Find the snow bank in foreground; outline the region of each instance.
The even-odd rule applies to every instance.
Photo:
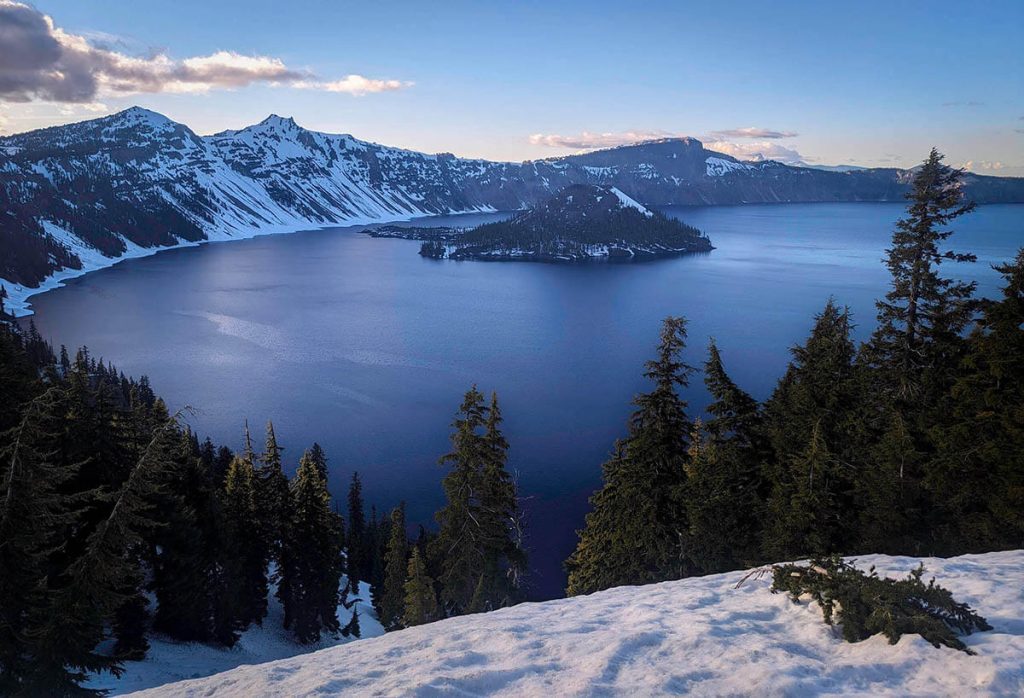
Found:
[[[289,633],[282,628],[283,610],[275,597],[270,595],[267,615],[261,627],[253,627],[242,634],[238,643],[231,650],[201,644],[177,642],[150,636],[150,650],[144,662],[125,662],[126,673],[119,679],[105,673],[86,684],[89,688],[110,690],[114,696],[183,680],[207,676],[245,665],[255,665],[357,641],[354,637],[324,638],[319,645],[305,646],[297,644]],[[383,635],[384,630],[375,618],[368,584],[361,582],[359,600],[357,604],[362,639]],[[351,617],[352,611],[339,606],[338,615],[343,627]]]
[[[770,578],[750,580],[735,590],[741,572],[640,587],[624,587],[586,597],[523,605],[492,613],[452,619],[290,659],[236,669],[212,677],[165,686],[147,693],[156,696],[434,695],[438,694],[528,696],[722,694],[799,695],[1024,695],[1024,550],[945,559],[923,559],[929,573],[986,617],[995,629],[965,638],[977,656],[931,646],[918,636],[906,636],[894,647],[879,635],[859,644],[848,644],[823,622],[818,607],[793,604],[785,595],[769,593]],[[876,564],[881,574],[903,575],[918,564],[917,558],[866,556],[858,559],[860,565]]]

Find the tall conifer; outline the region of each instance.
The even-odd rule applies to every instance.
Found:
[[[656,360],[647,361],[645,376],[655,383],[653,391],[635,397],[634,403],[637,407],[630,420],[628,437],[616,443],[612,458],[603,465],[604,486],[590,499],[594,509],[588,514],[576,549],[566,564],[569,574],[567,594],[585,594],[619,585],[640,584],[679,578],[690,572],[682,548],[688,527],[685,517],[685,506],[678,496],[685,486],[689,436],[692,428],[686,413],[686,403],[676,391],[687,386],[692,368],[680,359],[686,338],[686,320],[669,316],[663,323]]]

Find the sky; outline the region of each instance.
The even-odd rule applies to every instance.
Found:
[[[0,0],[0,134],[99,117],[135,105],[151,108],[204,134],[258,122],[271,113],[293,117],[303,127],[416,150],[513,161],[547,157],[660,137],[692,135],[714,149],[745,159],[767,158],[813,164],[911,167],[937,146],[951,163],[984,174],[1024,176],[1024,0],[840,2],[636,2],[461,2],[371,2],[136,0]]]

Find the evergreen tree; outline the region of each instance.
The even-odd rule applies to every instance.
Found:
[[[480,474],[479,521],[484,562],[475,596],[477,610],[488,610],[512,604],[518,598],[526,569],[526,556],[521,543],[522,530],[518,507],[516,486],[506,468],[508,444],[500,429],[502,419],[496,393],[492,393],[483,436],[483,466]]]
[[[839,493],[841,487],[837,485],[839,466],[824,437],[822,428],[817,423],[812,430],[807,446],[790,460],[785,474],[786,480],[778,487],[769,503],[769,518],[766,530],[766,548],[770,557],[784,559],[806,554],[824,554],[830,550],[843,549],[844,522]]]
[[[279,563],[281,540],[287,534],[285,530],[291,518],[288,480],[282,469],[281,448],[278,446],[272,422],[267,421],[265,450],[261,459],[262,463],[256,474],[256,491],[257,511],[261,522],[260,529],[272,562]]]
[[[379,612],[379,619],[385,630],[399,629],[404,611],[404,587],[408,566],[409,548],[406,530],[405,505],[403,502],[391,512],[391,533],[385,558],[385,578]]]
[[[359,594],[359,581],[369,581],[369,565],[370,561],[366,559],[366,524],[363,503],[361,482],[358,473],[354,471],[348,494],[348,519],[346,564],[350,590],[355,594]]]
[[[406,628],[431,622],[440,618],[433,580],[427,575],[426,568],[418,547],[414,547],[408,564],[407,579],[404,586],[405,596],[405,606],[402,623]]]
[[[855,352],[850,336],[849,310],[840,310],[830,299],[804,345],[792,348],[793,360],[765,407],[765,429],[772,452],[764,472],[770,488],[765,529],[764,552],[769,559],[788,559],[813,552],[843,551],[850,547],[856,516],[853,493],[854,464],[860,455],[855,425],[859,420],[859,386],[853,361]],[[795,507],[817,506],[827,502],[829,511],[806,511]],[[810,529],[816,522],[827,522],[827,527]]]
[[[191,642],[208,642],[216,638],[218,595],[227,592],[220,587],[223,581],[218,573],[218,560],[225,552],[220,538],[222,525],[214,481],[209,471],[202,465],[197,448],[191,441],[183,438],[173,470],[166,484],[166,495],[161,498],[160,519],[166,523],[155,535],[156,551],[151,562],[152,578],[150,586],[157,600],[154,628],[177,640]],[[211,443],[208,451],[214,451]]]
[[[695,571],[701,574],[715,573],[749,566],[756,563],[760,556],[760,525],[763,509],[757,494],[757,478],[751,468],[752,460],[730,441],[722,441],[714,434],[706,435],[698,419],[691,436],[686,485],[679,495],[684,500],[689,528],[683,547],[688,561]]]
[[[933,420],[929,433],[938,450],[923,483],[935,503],[928,528],[934,539],[933,548],[944,555],[1024,547],[1024,432],[1024,263],[1024,249],[1020,250],[1013,262],[995,267],[1005,280],[1001,299],[985,303],[977,328],[971,333],[959,376],[940,415]]]
[[[430,555],[437,561],[440,571],[441,599],[446,616],[462,614],[471,602],[479,571],[485,565],[484,534],[480,525],[481,464],[488,458],[481,433],[486,423],[486,408],[483,402],[483,395],[473,386],[465,395],[458,414],[452,425],[454,431],[451,437],[452,451],[441,458],[439,463],[451,466],[442,483],[447,503],[435,516],[440,526],[437,537],[431,544]]]
[[[0,694],[13,695],[24,691],[32,668],[30,624],[39,617],[39,609],[47,608],[54,594],[48,582],[51,554],[59,546],[62,529],[73,521],[75,511],[61,490],[74,475],[74,469],[58,466],[51,446],[60,422],[60,388],[52,387],[25,405],[20,422],[3,433],[0,457],[0,562]],[[60,675],[70,678],[63,667]],[[7,332],[0,328],[0,336]]]
[[[746,448],[755,446],[762,420],[759,406],[756,400],[737,386],[725,371],[720,353],[713,339],[709,344],[709,357],[704,366],[704,382],[713,400],[706,410],[710,417],[705,424],[705,429],[714,441],[719,444],[730,441],[738,447]]]
[[[308,453],[310,459],[316,467],[322,478],[326,481],[328,477],[328,468],[326,455],[321,447],[318,443],[314,442]]]
[[[950,222],[974,209],[974,203],[963,201],[962,172],[942,164],[943,156],[933,148],[928,158],[915,174],[906,217],[897,222],[886,262],[892,278],[892,286],[885,299],[877,302],[878,326],[867,348],[868,361],[881,372],[879,385],[890,397],[908,405],[930,405],[948,387],[947,378],[959,359],[961,343],[960,334],[972,317],[975,306],[972,297],[976,284],[951,280],[940,275],[939,267],[945,261],[974,262],[975,255],[954,253],[941,247],[954,232],[947,227]]]
[[[762,419],[759,404],[735,384],[726,372],[716,345],[713,340],[709,346],[709,357],[704,367],[704,380],[713,401],[706,410],[711,417],[705,425],[697,424],[692,435],[686,486],[680,490],[680,496],[685,502],[689,531],[684,547],[692,567],[705,574],[754,565],[760,557],[761,527],[764,515],[761,465],[767,454],[762,433]]]
[[[256,478],[252,461],[244,455],[234,458],[228,470],[222,504],[228,553],[224,561],[226,576],[233,588],[232,603],[228,615],[235,620],[231,625],[237,630],[243,630],[253,623],[261,625],[266,614],[268,585],[267,572],[267,552],[262,536],[253,534],[260,531],[260,522],[256,508]]]
[[[686,324],[685,319],[669,317],[663,322],[657,359],[646,363],[646,377],[654,382],[655,389],[634,399],[637,409],[630,420],[628,437],[616,443],[612,458],[603,465],[604,486],[590,499],[594,509],[589,513],[577,547],[566,563],[569,574],[567,594],[572,595],[585,594],[619,585],[640,584],[679,578],[690,572],[685,562],[682,547],[688,526],[679,493],[685,485],[691,424],[686,415],[686,402],[678,395],[677,388],[686,388],[692,368],[681,360],[680,355],[685,346]]]
[[[920,554],[927,551],[921,546],[919,525],[924,509],[928,508],[921,486],[922,468],[925,455],[918,448],[903,415],[890,407],[887,422],[878,441],[868,449],[868,457],[859,469],[856,480],[857,548],[865,552],[896,554]]]
[[[62,695],[81,691],[78,685],[90,672],[107,671],[119,674],[122,670],[118,659],[100,653],[97,646],[107,637],[107,630],[117,611],[128,599],[124,591],[140,586],[142,579],[142,572],[132,551],[143,542],[144,536],[159,524],[152,517],[152,499],[159,491],[159,485],[169,468],[173,444],[178,437],[176,416],[157,429],[146,448],[131,469],[127,479],[111,498],[109,512],[86,535],[80,552],[63,571],[48,578],[51,595],[46,605],[33,610],[26,636],[31,638],[28,652],[32,657],[32,670],[27,679],[27,694]]]
[[[341,575],[341,554],[339,518],[331,509],[326,483],[308,450],[302,458],[291,489],[292,505],[292,519],[283,548],[283,562],[280,585],[282,601],[285,607],[286,626],[292,629],[299,641],[306,644],[316,642],[326,633],[336,633],[339,629],[337,614],[338,597]]]

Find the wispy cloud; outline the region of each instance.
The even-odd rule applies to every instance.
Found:
[[[781,131],[763,128],[753,127],[746,127],[742,128],[738,128],[715,131],[711,132],[710,136],[715,140],[723,140],[739,138],[762,139],[779,139],[797,137],[798,133],[790,131]]]
[[[968,100],[970,101],[950,101],[942,103],[941,107],[975,107],[984,106],[986,103],[979,101]]]
[[[1004,170],[1010,167],[1001,161],[976,161],[970,160],[963,163],[961,167],[969,171],[978,172],[992,172]]]
[[[397,90],[413,86],[413,82],[388,79],[372,79],[356,74],[352,74],[340,79],[332,81],[296,81],[292,86],[296,88],[319,90],[331,92],[345,93],[360,96],[366,94]]]
[[[640,130],[636,131],[595,133],[586,131],[576,135],[545,134],[537,133],[529,136],[529,144],[557,148],[588,150],[613,147],[632,144],[644,141],[681,136],[680,134],[657,130],[651,131]]]
[[[756,141],[739,143],[723,140],[709,142],[705,144],[708,149],[730,155],[741,160],[773,160],[788,164],[802,164],[812,159],[802,155],[794,148],[784,146],[778,143],[767,141]]]
[[[93,32],[88,35],[71,34],[56,26],[51,18],[28,5],[14,0],[0,0],[0,97],[11,102],[46,101],[64,103],[92,103],[102,96],[160,92],[187,93],[240,88],[255,84],[298,87],[359,95],[408,87],[412,83],[393,80],[381,80],[352,75],[333,81],[325,81],[305,70],[291,68],[275,57],[243,55],[232,51],[218,51],[209,55],[175,60],[162,51],[146,56],[135,56],[122,52],[127,42],[115,36]]]

